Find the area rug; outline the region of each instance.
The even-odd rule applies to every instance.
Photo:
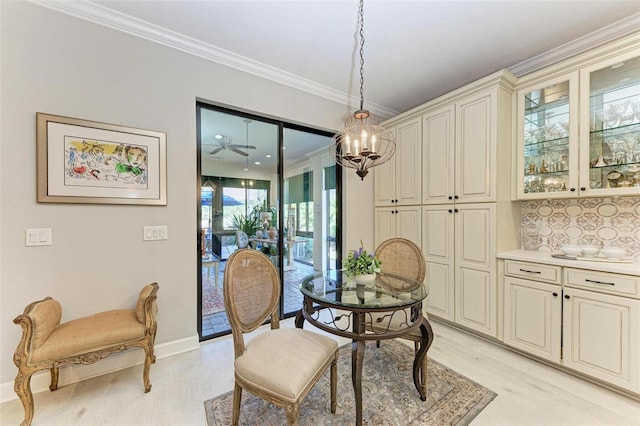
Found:
[[[431,359],[428,364],[427,400],[422,402],[412,380],[413,349],[402,342],[391,340],[381,341],[380,349],[372,341],[366,345],[362,382],[363,396],[363,425],[395,425],[399,426],[414,425],[467,425],[496,397],[495,393]],[[355,425],[355,413],[354,394],[351,379],[351,343],[339,348],[337,410],[335,414],[330,413],[329,371],[323,376],[301,404],[299,425]],[[284,410],[243,391],[240,419],[240,425],[278,425],[287,424]],[[231,425],[233,391],[204,402],[208,426]]]

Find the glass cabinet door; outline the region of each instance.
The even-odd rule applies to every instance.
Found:
[[[518,132],[519,144],[518,173],[519,179],[518,190],[520,199],[537,198],[551,198],[576,196],[577,170],[577,103],[577,73],[547,82],[542,85],[529,87],[518,92]]]
[[[640,195],[640,58],[629,54],[593,66],[581,72],[581,95],[583,112],[581,138],[584,147],[581,152],[581,195],[606,195]]]

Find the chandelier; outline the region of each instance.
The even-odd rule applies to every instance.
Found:
[[[364,19],[363,0],[360,0],[358,18],[360,46],[360,108],[356,111],[345,122],[345,128],[333,136],[330,151],[337,164],[349,168],[355,169],[358,176],[363,180],[370,168],[384,163],[391,159],[395,152],[395,141],[392,133],[379,125],[380,119],[364,108],[364,29]]]

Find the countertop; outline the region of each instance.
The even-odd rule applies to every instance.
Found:
[[[497,254],[497,258],[502,259],[531,262],[536,263],[581,269],[624,274],[636,276],[640,276],[640,261],[636,261],[632,263],[617,263],[614,261],[597,261],[575,260],[555,258],[551,256],[552,253],[539,251],[517,250],[502,252]]]

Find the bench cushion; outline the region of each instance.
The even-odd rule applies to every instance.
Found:
[[[132,342],[143,338],[145,334],[145,325],[139,322],[136,315],[136,310],[130,309],[128,310],[112,310],[73,320],[59,325],[49,336],[42,345],[33,350],[31,361],[35,363],[50,360],[60,360],[65,358],[84,354],[116,345],[121,345],[127,342]]]

